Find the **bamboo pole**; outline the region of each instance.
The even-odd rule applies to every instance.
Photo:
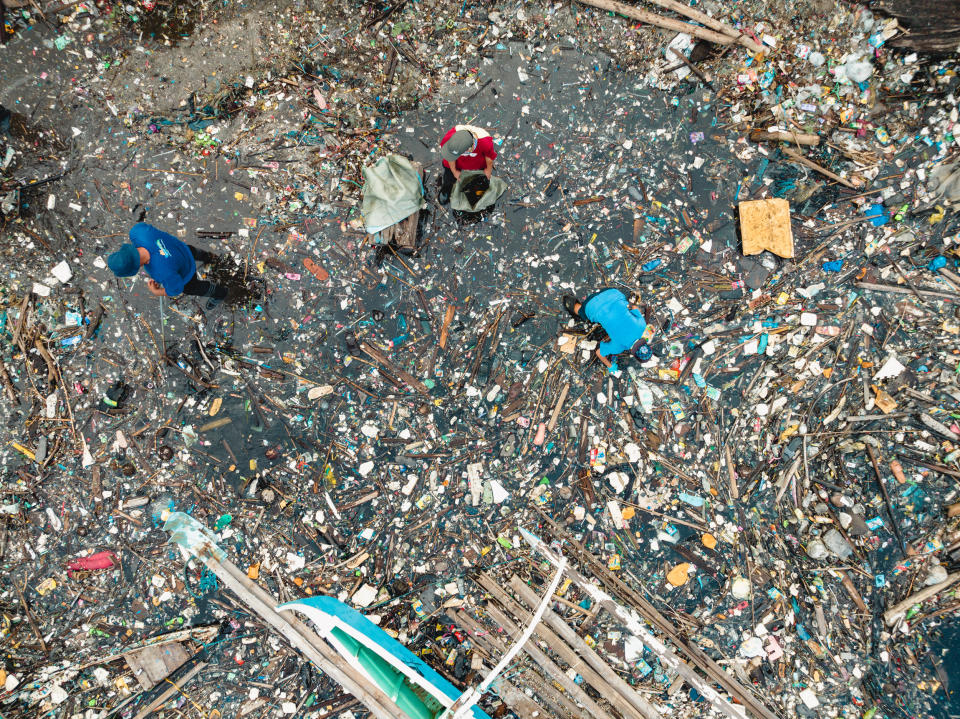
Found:
[[[541,650],[532,643],[523,646],[523,651],[547,673],[550,679],[558,683],[579,704],[584,707],[593,719],[613,719],[609,713],[605,711],[595,702],[557,665]],[[492,620],[498,624],[506,631],[508,636],[519,636],[521,631],[503,612],[492,606],[487,606],[486,611]]]
[[[585,712],[575,705],[569,697],[563,694],[551,684],[540,681],[540,676],[532,671],[527,671],[522,677],[525,685],[531,689],[544,704],[557,716],[568,716],[577,719],[590,719]],[[494,633],[489,632],[461,608],[454,615],[457,624],[465,628],[470,634],[470,638],[492,655],[505,653],[506,648]],[[507,680],[501,678],[501,685]]]
[[[642,699],[642,708],[630,701],[608,679],[613,672],[594,653],[594,657],[599,663],[590,662],[582,652],[572,646],[567,639],[547,627],[537,626],[536,633],[543,641],[575,671],[577,672],[626,719],[659,719],[661,715],[651,704]],[[481,575],[477,581],[507,609],[524,623],[529,621],[529,612],[487,575]],[[532,602],[535,607],[539,601],[530,589],[514,575],[511,579],[511,587],[517,592],[515,583],[523,586],[527,593],[524,602]],[[607,669],[605,677],[598,669],[599,665]],[[570,633],[576,634],[560,620]],[[554,613],[548,610],[543,616]],[[634,692],[637,699],[641,698]]]
[[[196,556],[230,589],[267,623],[282,635],[306,657],[359,700],[379,719],[396,719],[406,715],[379,687],[370,685],[358,671],[349,665],[304,624],[295,618],[282,617],[275,609],[277,601],[227,560],[218,560],[211,546],[205,544],[198,548]]]
[[[534,633],[538,631],[541,618],[547,609],[551,598],[563,576],[564,563],[559,566],[542,600],[537,607],[535,612],[528,620],[528,625],[512,647],[507,652],[478,686],[465,691],[447,711],[443,716],[453,719],[464,719],[481,697],[491,685],[508,666]]]
[[[566,642],[619,694],[645,717],[660,717],[658,710],[628,684],[592,649],[585,642],[567,623],[563,618],[549,609],[544,616],[544,622]],[[529,604],[535,596],[532,590],[516,576],[512,576],[510,582],[511,587],[521,599]]]
[[[573,568],[568,565],[567,574],[592,600],[623,623],[626,628],[656,654],[664,666],[680,674],[716,710],[733,719],[745,719],[746,713],[744,706],[731,703],[712,686],[713,677],[706,679],[697,674],[693,667],[683,662],[679,656],[659,638],[653,635],[639,619],[637,614],[629,612],[617,603],[605,592],[587,579]],[[553,564],[560,558],[541,540],[527,530],[521,527],[520,532],[527,542]],[[751,702],[751,712],[764,719],[774,719],[774,715],[758,703]],[[740,698],[746,698],[745,694]]]
[[[763,52],[763,47],[748,37],[739,35],[736,30],[728,26],[728,32],[720,32],[663,16],[612,0],[577,0],[582,4],[613,12],[661,28],[685,33],[716,44],[727,45],[738,42],[754,52]],[[704,15],[671,0],[651,0],[657,4],[671,9],[691,18],[693,13]]]

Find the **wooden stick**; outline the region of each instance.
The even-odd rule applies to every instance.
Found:
[[[888,514],[890,517],[893,530],[905,558],[909,557],[908,551],[900,530],[898,522],[894,514],[892,506],[874,450],[870,444],[866,444],[866,449],[875,473]]]
[[[846,571],[841,570],[837,570],[843,585],[848,594],[862,613],[869,614],[869,610]]]
[[[379,350],[364,342],[359,345],[360,349],[386,368],[393,374],[398,376],[412,388],[416,391],[426,396],[429,396],[429,389],[421,382],[412,375],[404,370],[392,364]]]
[[[865,289],[901,294],[913,294],[912,290],[906,287],[901,287],[893,285],[889,285],[861,282],[856,282],[855,286]],[[960,300],[960,294],[953,294],[924,290],[916,290],[920,295],[942,299],[956,301]]]
[[[554,429],[557,423],[561,409],[570,389],[570,383],[566,383],[562,389],[555,404],[550,418],[547,425],[547,431],[552,432]]]
[[[820,137],[814,134],[778,131],[770,131],[754,130],[749,134],[749,139],[754,142],[771,141],[787,142],[801,145],[812,146],[818,145],[820,141]]]
[[[673,47],[670,47],[671,52],[685,64],[704,84],[713,89],[712,83],[684,54]]]
[[[17,399],[17,395],[11,377],[1,359],[0,361],[0,381],[4,386],[7,396],[11,403],[16,403]]]
[[[34,344],[38,351],[46,362],[48,369],[48,383],[53,385],[53,381],[57,378],[57,374],[54,361],[41,338],[39,336],[34,339]]]
[[[611,0],[578,0],[583,4],[614,12],[621,15],[663,28],[686,33],[717,44],[726,45],[738,42],[753,52],[761,52],[765,49],[754,40],[743,35],[734,28],[703,13],[674,0],[649,0],[654,4],[678,13],[702,24],[710,30],[662,16]]]
[[[906,598],[889,609],[884,614],[884,620],[887,626],[893,626],[903,614],[913,606],[933,597],[952,586],[960,580],[960,572],[955,572],[947,577],[943,582],[927,587]]]
[[[858,191],[862,185],[858,185],[837,175],[818,164],[810,160],[794,150],[788,147],[781,147],[781,152],[796,162],[806,166],[845,186]]]
[[[18,314],[17,324],[13,333],[12,342],[23,348],[22,341],[20,336],[26,325],[26,321],[29,311],[29,305],[31,294],[27,293],[21,303]]]
[[[50,654],[42,635],[28,606],[22,591],[16,581],[12,582],[23,607],[26,617],[31,628],[40,644],[42,650],[45,655]]]
[[[766,52],[765,47],[732,26],[709,15],[676,0],[649,0],[651,3],[673,11],[718,32],[731,37],[735,41],[754,52]]]
[[[731,497],[734,501],[739,499],[739,493],[736,478],[736,474],[731,455],[729,440],[724,449],[725,462],[727,470]]]
[[[577,0],[582,4],[613,12],[628,18],[638,20],[654,26],[678,32],[683,32],[719,45],[730,45],[734,43],[736,38],[732,36],[663,16],[612,0]],[[756,53],[762,48],[750,39],[743,37],[740,42]],[[661,4],[667,0],[652,0]]]
[[[445,349],[448,337],[449,327],[455,315],[456,309],[456,305],[449,305],[446,309],[439,340],[438,339],[438,344],[441,349]]]

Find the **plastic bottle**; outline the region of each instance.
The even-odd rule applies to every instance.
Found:
[[[853,554],[853,550],[851,546],[837,529],[829,529],[823,537],[823,541],[828,550],[841,559],[845,559],[849,557]]]

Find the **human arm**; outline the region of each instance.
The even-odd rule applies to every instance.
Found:
[[[484,172],[488,178],[491,177],[493,164],[497,154],[492,137],[488,136],[479,140],[477,146],[477,150],[485,159],[485,165]]]
[[[163,297],[167,296],[167,293],[163,286],[154,280],[150,278],[147,283],[149,291],[155,296],[159,297]]]
[[[600,347],[598,347],[595,352],[596,356],[599,360],[605,367],[610,368],[612,364],[611,360],[608,357],[601,353]]]

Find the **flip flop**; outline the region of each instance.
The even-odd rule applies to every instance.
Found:
[[[317,264],[315,261],[308,257],[309,258],[304,258],[303,263],[307,270],[319,280],[324,281],[328,280],[330,276],[328,272]]]

